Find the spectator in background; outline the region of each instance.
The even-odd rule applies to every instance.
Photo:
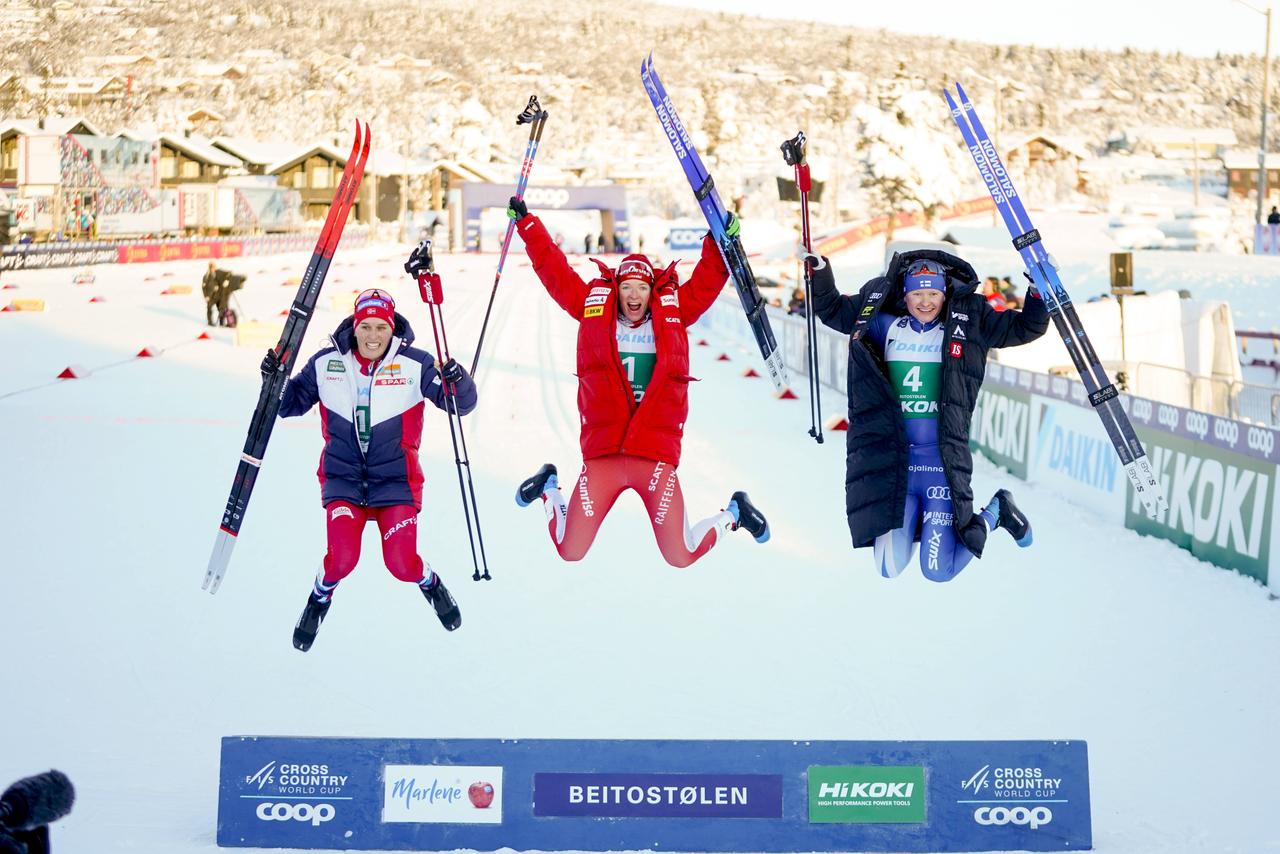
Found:
[[[1276,206],[1273,206],[1267,218],[1267,225],[1280,225],[1280,210],[1278,210]]]
[[[603,254],[612,251],[611,249],[607,247],[605,234],[601,232],[598,238],[598,251]]]
[[[230,310],[229,302],[233,293],[238,290],[243,288],[246,279],[244,275],[229,273],[225,271],[217,271],[226,277],[220,280],[217,299],[219,324],[228,327],[236,327],[238,320],[236,313]]]
[[[798,315],[802,317],[807,317],[807,304],[805,292],[802,287],[796,287],[793,291],[787,307],[787,311],[789,315]]]
[[[624,241],[616,231],[613,235],[613,239],[614,251],[617,253],[626,253],[628,250]]]
[[[991,276],[983,280],[982,291],[982,296],[993,309],[999,312],[1006,310],[1008,307],[1007,303],[1000,290],[1000,281],[997,277]]]
[[[593,245],[593,236],[589,233],[584,236],[584,253],[589,255],[594,252]]]
[[[202,282],[202,293],[206,302],[206,311],[207,325],[215,326],[215,315],[218,309],[219,296],[223,282],[229,274],[225,271],[218,270],[215,263],[211,261]],[[220,315],[217,315],[220,321]]]

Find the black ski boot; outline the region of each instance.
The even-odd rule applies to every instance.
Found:
[[[453,631],[460,627],[461,623],[460,611],[456,602],[437,574],[435,583],[428,587],[420,587],[424,596],[432,605],[445,630]]]
[[[549,463],[543,465],[535,475],[525,480],[517,490],[516,503],[522,507],[527,507],[542,496],[543,492],[548,488],[548,482],[557,477],[557,470],[555,465]],[[557,483],[551,483],[550,488],[556,488]]]
[[[988,507],[998,512],[998,526],[1007,530],[1015,540],[1018,546],[1024,548],[1030,546],[1033,540],[1033,533],[1028,519],[1020,510],[1014,502],[1012,494],[1007,489],[1000,489],[995,494]]]
[[[736,491],[732,496],[727,509],[735,518],[734,529],[743,528],[747,530],[758,543],[765,543],[770,537],[770,533],[766,519],[760,511],[752,504],[744,491]]]
[[[295,627],[293,635],[293,644],[296,649],[305,652],[311,648],[319,628],[325,617],[332,603],[332,599],[321,603],[313,594],[309,594],[307,603]]]

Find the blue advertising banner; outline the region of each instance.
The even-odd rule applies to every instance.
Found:
[[[1086,743],[1077,741],[949,742],[335,739],[231,736],[222,740],[217,843],[224,847],[366,850],[622,850],[802,852],[835,851],[1063,851],[1092,847]]]

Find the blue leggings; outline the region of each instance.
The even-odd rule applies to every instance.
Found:
[[[951,580],[963,570],[973,557],[973,553],[957,538],[953,525],[954,516],[950,493],[936,444],[911,446],[909,450],[908,489],[902,525],[877,537],[874,543],[874,558],[882,576],[889,578],[897,577],[911,562],[916,546],[916,535],[919,530],[920,564],[923,575],[931,581],[944,582]]]

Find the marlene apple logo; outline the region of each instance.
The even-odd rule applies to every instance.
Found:
[[[493,785],[487,782],[475,782],[470,785],[468,791],[468,796],[473,806],[479,809],[486,809],[490,807],[494,799],[495,790]]]

